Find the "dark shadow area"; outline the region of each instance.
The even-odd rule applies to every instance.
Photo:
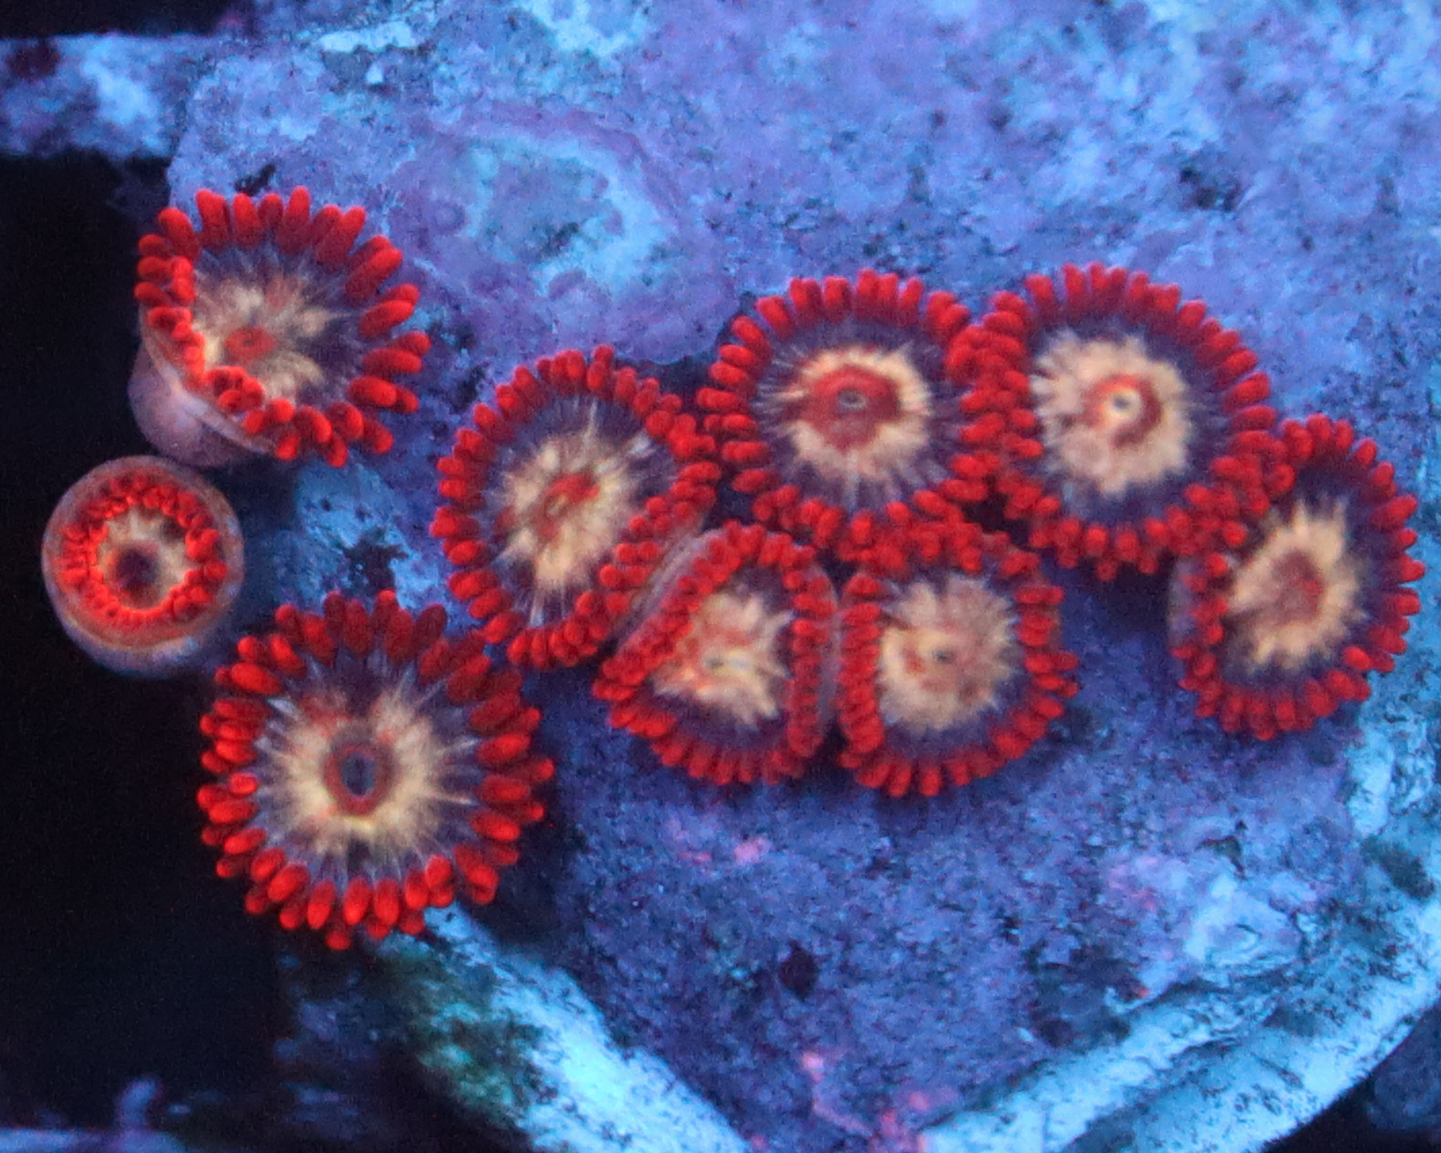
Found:
[[[1316,1119],[1286,1140],[1268,1147],[1267,1153],[1428,1153],[1441,1147],[1433,1138],[1419,1134],[1390,1134],[1378,1132],[1366,1117],[1364,1106],[1365,1088],[1354,1091]]]
[[[213,878],[213,853],[199,842],[200,815],[194,801],[202,685],[193,679],[150,682],[115,676],[89,661],[65,636],[49,610],[38,566],[39,543],[49,511],[72,482],[107,458],[149,451],[129,416],[124,390],[136,347],[132,286],[135,228],[110,202],[122,177],[101,157],[66,155],[46,162],[0,160],[0,383],[6,407],[0,431],[0,527],[8,546],[0,552],[4,705],[0,710],[0,882],[6,894],[6,931],[0,935],[0,1110],[15,1118],[41,1106],[77,1124],[106,1123],[116,1094],[132,1076],[157,1074],[172,1097],[208,1087],[244,1088],[264,1076],[279,1011],[267,936],[243,912],[235,891]]]
[[[198,719],[210,696],[201,675],[152,682],[116,675],[95,664],[68,640],[50,609],[39,568],[40,541],[51,510],[69,486],[92,468],[115,457],[150,453],[130,414],[125,390],[138,343],[133,289],[138,205],[165,202],[164,168],[151,164],[121,172],[100,156],[69,153],[42,162],[0,157],[0,489],[0,606],[0,819],[0,887],[6,895],[5,928],[0,934],[0,1128],[9,1125],[108,1125],[117,1093],[138,1076],[158,1077],[166,1100],[186,1106],[185,1132],[217,1134],[278,1153],[350,1149],[380,1153],[482,1153],[490,1147],[414,1081],[417,1074],[399,1051],[367,1082],[366,1046],[357,1040],[314,1069],[276,1060],[276,1044],[289,1028],[273,948],[280,930],[243,912],[243,884],[215,878],[215,852],[200,842]],[[294,944],[322,972],[365,963],[359,955],[335,956],[308,938]],[[343,1126],[349,1109],[358,1117],[360,1140],[327,1137]],[[359,1092],[334,1098],[320,1086],[357,1080]]]
[[[228,0],[47,0],[43,3],[11,3],[0,7],[0,39],[41,37],[114,31],[155,36],[181,32],[208,33],[227,11],[240,7]]]

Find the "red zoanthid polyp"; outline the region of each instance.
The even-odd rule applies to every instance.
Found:
[[[127,457],[108,462],[91,471],[68,490],[49,519],[41,549],[43,577],[55,612],[66,632],[90,657],[115,672],[164,677],[194,666],[203,658],[209,641],[226,618],[244,580],[244,548],[240,526],[223,494],[189,470],[157,457]]]
[[[841,277],[793,279],[786,293],[757,299],[754,316],[742,315],[731,323],[733,342],[722,345],[710,370],[711,386],[698,391],[697,402],[708,414],[703,427],[718,438],[722,459],[733,468],[732,487],[750,498],[755,518],[852,561],[866,552],[890,524],[893,513],[953,516],[956,501],[984,499],[986,488],[951,461],[960,451],[969,399],[946,369],[949,346],[968,323],[970,313],[948,292],[926,292],[922,281],[864,270],[854,282]]]
[[[494,898],[500,870],[516,862],[521,831],[544,815],[535,790],[551,778],[554,766],[531,746],[540,712],[523,702],[518,672],[493,665],[474,629],[458,640],[445,638],[446,612],[433,604],[413,616],[384,591],[371,609],[332,592],[317,615],[286,605],[275,612],[273,632],[245,637],[236,646],[236,660],[215,673],[219,695],[200,724],[208,743],[201,762],[215,778],[197,793],[207,819],[203,839],[221,850],[217,873],[249,880],[246,909],[255,915],[275,908],[284,928],[310,927],[333,948],[346,948],[358,930],[378,939],[395,929],[418,934],[427,908],[447,906],[458,892],[481,904]]]
[[[417,408],[416,394],[395,379],[420,372],[430,341],[421,331],[393,332],[411,316],[420,293],[412,283],[382,288],[402,264],[401,252],[382,235],[355,246],[367,218],[363,208],[326,205],[312,212],[309,191],[300,186],[286,199],[272,192],[257,201],[242,193],[229,200],[207,189],[196,193],[199,227],[179,208],[167,207],[157,217],[158,232],[142,237],[135,297],[140,306],[142,346],[130,384],[131,405],[143,433],[161,452],[201,468],[230,464],[260,453],[287,460],[312,452],[336,467],[344,463],[352,446],[383,454],[394,438],[378,417],[387,412],[409,414]]]
[[[456,570],[450,578],[451,592],[468,606],[489,643],[505,643],[511,661],[537,668],[574,664],[598,652],[668,549],[696,528],[712,504],[720,474],[711,438],[700,434],[680,399],[631,367],[615,365],[612,349],[600,347],[588,358],[572,349],[516,369],[511,381],[497,388],[494,403],[475,406],[470,427],[458,430],[451,454],[439,460],[441,505],[430,527]]]
[[[956,344],[974,359],[986,407],[1007,417],[991,446],[1001,457],[996,486],[1007,516],[1029,525],[1029,547],[1050,551],[1067,568],[1087,560],[1101,579],[1111,579],[1125,565],[1153,574],[1167,555],[1191,553],[1218,539],[1237,540],[1249,512],[1265,503],[1255,451],[1275,422],[1266,375],[1255,371],[1257,359],[1236,334],[1209,316],[1201,301],[1183,302],[1179,287],[1152,283],[1145,273],[1093,264],[1084,269],[1067,264],[1055,278],[1035,274],[1024,279],[1027,295],[1002,291],[969,338]]]
[[[986,534],[973,524],[952,521],[901,537],[898,547],[884,547],[847,582],[841,597],[837,717],[846,742],[839,761],[862,784],[899,797],[913,791],[928,796],[988,775],[1027,752],[1059,715],[1077,687],[1069,674],[1077,664],[1075,656],[1060,647],[1058,607],[1063,593],[1040,576],[1038,555],[1017,548],[1002,534]]]
[[[814,562],[814,549],[797,544],[787,535],[732,521],[701,537],[671,559],[635,624],[600,670],[594,684],[595,696],[610,702],[610,724],[646,738],[662,762],[718,784],[764,782],[769,784],[800,776],[829,727],[836,601],[830,580]]]
[[[1346,702],[1369,697],[1368,674],[1392,671],[1395,656],[1405,652],[1409,618],[1420,610],[1420,596],[1406,585],[1424,576],[1424,565],[1407,555],[1418,534],[1405,523],[1418,506],[1416,498],[1398,490],[1392,465],[1380,459],[1375,442],[1357,437],[1348,423],[1316,414],[1304,421],[1284,421],[1268,455],[1268,468],[1288,474],[1272,506],[1235,548],[1210,551],[1177,565],[1172,584],[1172,650],[1185,666],[1181,686],[1198,694],[1197,715],[1217,717],[1226,732],[1245,731],[1261,739],[1308,728]]]

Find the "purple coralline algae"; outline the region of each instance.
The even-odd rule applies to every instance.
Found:
[[[637,0],[531,0],[494,4],[258,2],[251,23],[202,42],[88,37],[60,41],[53,73],[0,79],[0,144],[18,152],[77,146],[166,157],[176,204],[200,190],[309,188],[323,200],[359,204],[404,253],[433,349],[389,456],[296,469],[290,505],[246,525],[275,603],[393,585],[404,605],[426,604],[445,588],[445,560],[429,535],[436,470],[458,423],[519,365],[564,348],[608,344],[682,394],[692,393],[728,319],[794,275],[851,275],[864,265],[918,275],[977,310],[1027,273],[1095,260],[1146,270],[1198,297],[1257,352],[1283,416],[1326,410],[1374,437],[1421,500],[1419,557],[1436,573],[1433,414],[1440,403],[1441,27],[1429,9],[1259,2],[984,5],[967,1],[648,5]],[[1154,1153],[1242,1153],[1290,1131],[1364,1076],[1402,1037],[1441,979],[1435,780],[1436,623],[1423,610],[1398,674],[1314,731],[1265,743],[1228,737],[1194,715],[1166,646],[1164,586],[1138,577],[1107,585],[1065,572],[1064,645],[1079,656],[1080,693],[1032,753],[992,778],[932,801],[874,796],[829,764],[784,787],[719,790],[660,767],[641,741],[608,729],[585,670],[531,679],[556,784],[494,911],[445,915],[437,937],[380,946],[417,1059],[463,1113],[536,1149],[749,1149],[763,1153],[1063,1150],[1086,1138]],[[584,1029],[592,1064],[551,1061],[572,1025]],[[586,1123],[568,1130],[534,1111],[546,1099],[572,1103]],[[625,1067],[639,1097],[593,1093]],[[675,1077],[677,1100],[634,1112]]]

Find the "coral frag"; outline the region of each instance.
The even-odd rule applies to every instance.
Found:
[[[312,213],[309,191],[300,186],[285,199],[272,192],[256,201],[241,192],[229,201],[205,189],[196,194],[199,230],[182,210],[169,206],[158,215],[159,232],[142,237],[135,295],[141,309],[142,349],[131,383],[131,403],[143,432],[163,452],[200,467],[233,463],[255,452],[286,460],[311,452],[333,465],[343,465],[352,444],[382,454],[394,443],[379,414],[414,412],[416,395],[394,378],[419,373],[430,342],[422,332],[392,332],[412,315],[419,291],[409,283],[381,289],[402,264],[400,251],[381,235],[354,246],[367,220],[363,208],[326,205]]]
[[[552,763],[531,748],[539,713],[521,699],[519,674],[494,667],[474,629],[455,641],[445,637],[445,610],[433,605],[414,616],[399,606],[393,593],[381,593],[372,609],[332,593],[316,615],[285,605],[275,612],[275,631],[241,639],[235,662],[216,671],[218,697],[200,725],[209,743],[201,762],[216,778],[197,794],[208,821],[203,839],[222,850],[217,872],[251,882],[245,905],[254,914],[278,907],[281,926],[319,930],[334,949],[346,947],[357,929],[379,939],[394,929],[417,934],[426,908],[447,906],[459,891],[481,904],[493,899],[500,870],[516,862],[520,831],[544,815],[534,790],[552,776]]]

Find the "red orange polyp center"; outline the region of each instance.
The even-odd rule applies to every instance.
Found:
[[[1009,602],[979,579],[952,574],[939,581],[920,579],[902,588],[889,604],[888,617],[881,637],[877,671],[881,716],[911,734],[943,731],[971,721],[995,707],[1008,681],[1020,671],[1022,656],[1013,636],[1014,616]]]
[[[340,738],[332,747],[326,757],[323,772],[324,784],[339,812],[352,817],[369,817],[391,794],[396,774],[395,764],[391,751],[382,743],[363,735]]]
[[[322,269],[299,257],[293,271],[232,269],[230,253],[202,253],[196,267],[193,327],[205,349],[207,368],[237,367],[252,375],[270,399],[282,399],[297,403],[323,403],[341,396],[344,382],[360,371],[359,343],[341,332],[345,313],[323,303]]]
[[[892,379],[863,365],[847,362],[810,380],[802,398],[786,405],[786,418],[807,424],[836,449],[844,451],[863,447],[870,444],[884,425],[897,419],[901,410],[896,384]]]
[[[117,601],[127,608],[142,611],[159,606],[172,590],[172,586],[161,579],[165,565],[160,554],[162,549],[154,543],[131,543],[121,547],[108,549],[102,545],[97,554],[97,565],[103,575],[103,579],[114,594]]]
[[[1082,420],[1092,427],[1109,432],[1111,443],[1118,447],[1130,447],[1141,443],[1160,423],[1164,411],[1154,386],[1148,378],[1128,373],[1120,373],[1101,379],[1091,391]]]
[[[532,616],[558,612],[558,606],[593,581],[596,571],[617,544],[630,520],[637,513],[640,482],[630,462],[644,451],[635,444],[621,446],[604,434],[582,430],[562,432],[542,440],[528,456],[516,462],[500,480],[495,527],[499,556],[521,568],[533,596]]]
[[[105,518],[102,529],[94,545],[92,578],[119,607],[141,613],[158,609],[182,590],[188,579],[193,582],[199,574],[199,568],[187,553],[185,533],[173,518],[143,505],[134,505]]]
[[[845,494],[846,506],[858,505],[860,485],[881,486],[900,495],[901,478],[912,475],[918,462],[931,451],[931,419],[936,407],[932,384],[913,361],[907,349],[842,343],[813,353],[775,383],[773,397],[759,401],[765,433],[781,439],[793,460]]]
[[[1297,500],[1287,516],[1272,515],[1264,525],[1260,543],[1238,562],[1230,581],[1225,619],[1234,629],[1233,651],[1250,673],[1276,670],[1294,673],[1320,661],[1333,661],[1365,615],[1361,602],[1362,583],[1344,508],[1338,505],[1315,507],[1310,501]]]
[[[1195,435],[1189,410],[1190,385],[1176,365],[1152,355],[1138,334],[1117,340],[1105,337],[1085,338],[1066,328],[1050,337],[1037,357],[1031,384],[1046,451],[1045,466],[1071,496],[1085,500],[1090,493],[1108,500],[1126,498],[1159,485],[1163,488],[1192,469],[1189,450]]]
[[[1273,627],[1302,623],[1316,619],[1326,587],[1323,577],[1312,558],[1299,550],[1287,555],[1276,564],[1275,575],[1279,594],[1267,612],[1269,625]]]
[[[562,474],[547,487],[542,497],[530,515],[530,522],[539,539],[549,543],[555,541],[572,514],[580,514],[580,506],[600,495],[600,487],[591,468]]]
[[[273,353],[279,345],[276,338],[267,328],[257,325],[244,325],[230,332],[223,341],[226,362],[249,369]]]
[[[649,681],[656,692],[748,731],[779,716],[782,709],[783,686],[787,671],[781,640],[795,614],[771,607],[764,592],[742,586],[713,592],[695,609],[686,632],[677,641],[673,653],[651,673]]]

